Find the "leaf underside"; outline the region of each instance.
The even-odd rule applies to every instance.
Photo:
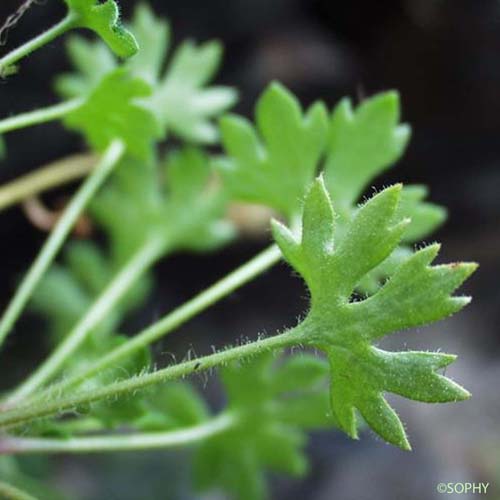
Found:
[[[391,254],[403,236],[408,220],[396,218],[401,191],[401,185],[389,187],[367,201],[359,210],[350,224],[340,234],[336,231],[334,211],[322,178],[318,178],[310,189],[305,202],[300,240],[278,221],[273,223],[274,236],[286,259],[303,277],[311,293],[311,309],[303,324],[305,331],[304,342],[325,352],[330,362],[332,410],[342,429],[352,437],[357,437],[356,409],[370,427],[386,441],[405,449],[410,447],[403,424],[383,396],[386,391],[423,402],[450,402],[468,399],[469,393],[453,381],[436,372],[451,363],[456,357],[441,353],[411,352],[389,353],[375,347],[372,343],[396,331],[423,325],[442,319],[456,312],[469,302],[469,298],[451,295],[476,268],[476,263],[460,263],[431,266],[439,249],[438,245],[427,246],[405,257],[385,284],[366,300],[353,301],[352,294],[361,279]]]

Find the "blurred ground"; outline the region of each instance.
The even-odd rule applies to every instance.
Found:
[[[313,0],[159,0],[152,2],[158,11],[171,19],[176,40],[221,38],[226,46],[226,64],[219,81],[239,87],[242,97],[237,111],[250,115],[254,99],[270,79],[279,79],[300,96],[305,104],[318,97],[332,105],[342,96],[362,97],[383,89],[396,88],[402,94],[403,118],[414,127],[413,139],[405,158],[381,182],[421,182],[430,185],[433,201],[446,205],[450,211],[450,221],[435,237],[443,243],[442,260],[466,259],[479,261],[482,267],[465,289],[475,297],[472,305],[457,317],[417,333],[411,332],[390,340],[390,347],[435,348],[460,354],[459,360],[448,372],[473,392],[473,399],[458,406],[426,406],[398,400],[396,404],[408,426],[415,452],[403,454],[368,435],[356,443],[334,433],[313,436],[310,448],[313,464],[311,476],[303,481],[275,480],[274,498],[292,500],[387,500],[440,498],[435,486],[440,482],[490,482],[487,498],[500,499],[500,402],[498,383],[500,376],[500,290],[498,286],[500,256],[500,2],[489,0],[388,0],[384,2]],[[183,485],[186,473],[178,456],[162,453],[114,457],[55,459],[49,464],[55,481],[78,500],[195,498]],[[183,353],[191,342],[199,353],[238,335],[254,336],[258,329],[281,328],[302,310],[304,291],[283,265],[186,326],[183,331],[157,350]],[[175,305],[252,255],[258,244],[240,244],[218,255],[200,258],[176,257],[158,266],[159,284],[150,309],[134,321],[140,324]],[[55,101],[50,86],[55,73],[67,67],[61,42],[53,44],[24,63],[21,74],[0,83],[0,117]],[[6,139],[10,158],[0,166],[0,181],[8,180],[43,163],[81,149],[80,140],[55,125],[13,134]],[[0,237],[2,252],[0,303],[5,304],[19,273],[23,271],[43,240],[43,235],[33,230],[18,209],[0,214]],[[19,376],[40,356],[40,328],[35,318],[26,318],[2,359],[2,385]],[[62,13],[61,2],[50,0],[34,5],[8,37],[9,48],[46,27]],[[17,8],[21,1],[3,0],[0,6],[0,21]],[[126,15],[131,12],[135,1],[121,1]]]

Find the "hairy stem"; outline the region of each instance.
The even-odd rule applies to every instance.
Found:
[[[89,175],[70,202],[24,278],[0,320],[0,347],[13,327],[36,286],[53,261],[72,228],[87,204],[119,161],[125,151],[124,142],[117,140],[110,145],[96,169]]]
[[[91,332],[109,313],[130,288],[151,266],[162,254],[165,248],[164,239],[152,239],[139,249],[117,274],[74,327],[52,353],[10,396],[6,401],[6,405],[12,405],[27,397],[57,374],[67,360],[78,348]]]
[[[156,384],[178,379],[183,377],[228,363],[232,361],[299,344],[304,337],[306,327],[304,323],[284,333],[271,337],[224,350],[193,360],[177,364],[151,373],[129,378],[91,390],[78,392],[70,395],[58,398],[56,394],[49,395],[42,401],[24,405],[14,409],[5,411],[0,413],[0,428],[11,428],[45,417],[55,415],[74,410],[94,402],[134,394],[138,391],[152,386]]]
[[[14,486],[3,481],[0,481],[0,498],[7,500],[37,500],[36,498]]]
[[[135,433],[106,436],[95,436],[64,439],[34,438],[20,438],[12,437],[0,438],[0,455],[27,454],[74,453],[86,453],[140,450],[163,449],[178,447],[196,443],[231,429],[238,421],[235,415],[228,413],[223,413],[212,419],[194,426],[165,432]]]
[[[119,361],[127,357],[171,332],[187,321],[250,281],[271,267],[281,259],[281,253],[276,245],[272,245],[252,259],[190,300],[106,355],[83,371],[52,386],[47,390],[61,393],[65,390],[75,387],[97,374],[110,367],[116,366]],[[35,399],[43,398],[45,393],[35,396]]]
[[[0,120],[0,134],[28,127],[53,121],[61,118],[80,107],[84,103],[84,98],[75,98],[64,102],[50,106],[21,114]]]
[[[92,154],[79,154],[70,156],[54,162],[50,164],[39,168],[34,172],[23,176],[15,180],[0,187],[0,211],[4,210],[26,199],[55,187],[59,187],[65,184],[85,176],[95,167],[98,162],[98,158]]]
[[[72,13],[68,13],[63,19],[52,27],[4,56],[0,60],[0,76],[4,77],[10,73],[10,69],[23,58],[57,38],[76,26],[78,17]]]

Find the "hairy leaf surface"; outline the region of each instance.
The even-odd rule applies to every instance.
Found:
[[[469,302],[469,297],[455,297],[451,295],[476,268],[476,264],[466,263],[431,266],[440,246],[431,245],[407,256],[383,286],[369,298],[359,301],[352,301],[352,294],[361,279],[390,255],[402,237],[408,221],[400,216],[398,205],[401,194],[401,185],[390,187],[369,199],[357,212],[353,220],[341,232],[337,231],[335,214],[323,181],[320,177],[310,189],[305,202],[300,240],[279,222],[273,222],[274,236],[288,262],[302,275],[311,293],[311,310],[301,326],[306,333],[302,334],[302,342],[325,351],[331,366],[331,407],[342,429],[352,437],[357,437],[358,427],[355,410],[359,412],[370,427],[386,441],[405,449],[410,447],[404,428],[399,418],[384,398],[384,393],[391,392],[416,400],[428,402],[451,402],[468,399],[469,393],[450,379],[436,372],[453,361],[455,356],[440,353],[412,352],[389,353],[375,347],[373,342],[398,330],[424,325],[444,318],[456,312]]]
[[[64,0],[70,12],[76,19],[76,24],[80,27],[87,28],[97,33],[106,43],[117,56],[125,58],[134,55],[138,50],[138,45],[133,35],[123,27],[120,21],[119,10],[117,3],[113,0],[107,0],[103,2],[96,0]]]

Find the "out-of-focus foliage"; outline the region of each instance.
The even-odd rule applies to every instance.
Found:
[[[218,186],[211,184],[208,158],[197,149],[187,148],[169,153],[165,160],[146,164],[134,158],[125,159],[109,184],[93,201],[90,208],[93,218],[107,234],[108,251],[92,243],[74,243],[67,248],[65,265],[55,265],[41,282],[32,299],[32,307],[47,320],[54,344],[58,343],[86,312],[112,279],[131,258],[152,240],[162,242],[157,259],[177,250],[194,251],[208,251],[227,243],[235,234],[231,224],[223,218],[226,202],[225,196]],[[79,369],[123,342],[123,338],[117,334],[124,318],[143,303],[151,288],[152,278],[147,272],[139,278],[113,310],[88,338],[84,347],[68,361],[67,372]],[[123,373],[134,374],[149,366],[149,356],[142,354],[132,361],[132,366],[121,366]]]
[[[168,131],[185,140],[196,143],[211,144],[218,141],[218,129],[211,120],[235,104],[237,95],[234,89],[222,86],[208,86],[220,66],[222,55],[222,47],[219,42],[213,41],[198,45],[190,41],[183,42],[169,57],[166,63],[170,45],[170,32],[168,24],[165,20],[156,18],[150,8],[145,4],[139,4],[129,29],[135,34],[141,49],[138,54],[128,60],[125,65],[132,75],[148,83],[151,88],[151,95],[142,99],[143,104],[155,114],[164,132]],[[117,67],[118,62],[101,41],[88,41],[75,35],[68,44],[69,55],[77,72],[58,77],[55,88],[65,97],[80,97],[91,93],[103,78]]]
[[[283,214],[291,217],[299,211],[305,188],[314,178],[325,144],[328,126],[327,111],[323,103],[318,102],[304,113],[297,99],[280,84],[274,83],[263,93],[256,106],[256,129],[247,119],[234,115],[227,115],[221,121],[221,129],[223,144],[228,156],[219,160],[218,166],[234,196],[245,201],[267,205]]]
[[[375,177],[394,164],[404,152],[410,133],[408,125],[399,125],[399,98],[396,92],[386,92],[367,99],[354,110],[349,100],[343,100],[334,108],[329,120],[324,103],[316,102],[306,113],[302,113],[298,100],[281,85],[274,83],[263,94],[256,106],[256,128],[246,119],[233,115],[225,116],[221,121],[222,140],[228,157],[219,158],[216,164],[234,197],[241,200],[270,206],[296,224],[306,190],[318,172],[323,171],[326,186],[337,209],[339,233],[348,225],[358,211],[357,201]],[[407,244],[419,241],[429,235],[445,220],[446,212],[441,207],[424,201],[428,191],[420,186],[409,186],[404,188],[398,215],[411,218],[411,225],[402,241]],[[378,287],[381,280],[391,273],[404,257],[411,252],[403,245],[395,249],[388,259],[370,272],[358,284],[358,289],[366,293],[373,293]]]
[[[202,490],[222,488],[242,500],[252,500],[268,497],[265,471],[269,470],[299,476],[304,474],[308,468],[304,447],[307,440],[306,430],[328,428],[336,422],[329,414],[328,399],[325,387],[328,364],[320,358],[306,354],[290,356],[279,361],[270,353],[251,360],[233,364],[220,371],[227,396],[227,410],[239,420],[239,424],[229,431],[207,440],[195,453],[195,475],[198,487]]]
[[[85,135],[90,145],[97,151],[102,152],[107,148],[113,139],[120,138],[125,144],[129,153],[145,161],[152,153],[151,147],[154,142],[162,137],[162,130],[154,114],[137,100],[148,96],[151,92],[149,85],[139,78],[133,77],[126,71],[122,69],[117,69],[107,74],[86,98],[84,103],[65,118],[65,123],[69,128],[80,131]]]

